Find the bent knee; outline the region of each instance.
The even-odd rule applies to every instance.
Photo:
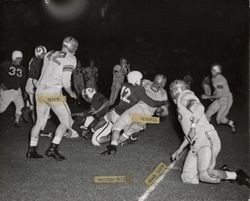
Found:
[[[206,171],[202,171],[199,173],[199,177],[200,181],[208,183],[219,183],[220,181],[220,179],[215,175],[211,172],[207,170]]]

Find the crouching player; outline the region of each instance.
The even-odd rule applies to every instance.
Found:
[[[184,165],[181,176],[182,181],[185,183],[195,184],[199,184],[199,181],[210,183],[218,183],[222,180],[235,180],[241,185],[245,184],[249,186],[249,178],[246,173],[242,170],[237,170],[236,172],[232,172],[221,170],[216,170],[215,167],[216,163],[216,159],[220,151],[221,147],[221,143],[217,133],[213,126],[209,122],[206,117],[203,106],[195,95],[192,91],[186,89],[186,86],[183,80],[174,80],[170,85],[170,93],[173,100],[177,106],[178,118],[182,128],[185,136],[184,140],[180,146],[172,155],[173,160],[177,159],[187,145],[190,144],[190,149],[186,157]]]
[[[71,116],[76,116],[81,117],[75,120],[72,126],[72,129],[76,130],[81,133],[82,137],[86,139],[90,138],[89,137],[89,133],[91,133],[91,127],[95,125],[99,119],[105,115],[108,110],[108,106],[109,104],[108,99],[104,97],[104,95],[99,92],[95,91],[97,90],[93,88],[87,88],[82,91],[82,96],[86,101],[90,103],[90,109],[86,112],[76,113]]]
[[[114,151],[115,154],[118,145],[129,139],[130,136],[134,133],[138,132],[144,128],[145,128],[145,124],[144,123],[140,123],[134,122],[132,120],[134,115],[148,116],[149,117],[153,116],[154,114],[157,109],[157,107],[153,107],[148,105],[144,102],[143,101],[139,101],[139,102],[124,112],[118,119],[115,123],[112,130],[112,137],[111,144],[107,146],[107,150],[101,154],[106,154],[106,153],[110,154]],[[167,111],[168,101],[166,90],[165,91],[164,87],[166,83],[166,78],[163,74],[160,74],[156,75],[153,82],[152,82],[148,80],[143,80],[143,85],[145,89],[147,95],[153,99],[159,101],[163,101],[165,109],[163,110]],[[119,134],[123,131],[122,135]]]
[[[92,137],[92,144],[96,146],[100,146],[101,143],[104,143],[110,141],[110,134],[112,130],[113,125],[120,116],[121,114],[141,100],[142,101],[146,104],[153,107],[158,107],[164,105],[165,105],[165,101],[157,101],[151,98],[146,94],[145,89],[141,84],[141,79],[142,81],[143,75],[138,71],[132,71],[128,73],[127,77],[128,83],[125,83],[122,87],[122,89],[120,95],[120,100],[118,105],[104,116],[104,118],[100,120],[96,126],[94,128],[94,134]],[[142,129],[145,127],[141,127]]]

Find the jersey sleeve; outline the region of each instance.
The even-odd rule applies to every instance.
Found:
[[[62,81],[63,87],[67,88],[71,86],[71,79],[72,73],[76,67],[76,59],[74,56],[73,58],[68,60],[68,61],[63,64],[62,71]]]
[[[191,112],[193,117],[197,119],[200,119],[204,113],[205,108],[204,107],[200,102],[198,98],[194,95],[194,93],[190,91],[190,92],[185,93],[181,98],[181,104]]]
[[[148,96],[147,95],[145,91],[144,87],[138,85],[135,90],[136,90],[135,94],[137,95],[138,99],[142,101],[151,107],[159,107],[166,104],[166,102],[164,101],[158,101],[154,100]]]

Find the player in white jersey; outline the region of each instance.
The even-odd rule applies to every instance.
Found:
[[[132,117],[135,115],[147,116],[149,117],[153,116],[157,108],[158,107],[152,107],[148,105],[142,101],[139,101],[139,102],[124,112],[118,119],[114,124],[112,131],[112,136],[111,145],[107,146],[107,151],[103,152],[104,155],[106,153],[111,154],[112,151],[116,152],[116,147],[120,144],[127,140],[132,134],[137,132],[143,129],[145,129],[145,124],[143,123],[132,122]],[[167,106],[168,108],[168,99],[166,91],[164,87],[166,83],[166,78],[163,74],[159,74],[154,77],[154,82],[152,82],[148,80],[143,80],[143,85],[145,89],[147,95],[154,100],[160,101],[164,101],[167,103],[164,105],[160,107],[164,107],[166,112],[168,111]],[[122,135],[120,135],[121,131],[123,131]]]
[[[221,147],[221,143],[217,133],[213,126],[209,122],[206,117],[203,106],[193,92],[187,89],[186,83],[182,80],[174,80],[170,85],[170,93],[173,100],[177,106],[178,119],[180,123],[184,133],[184,140],[180,146],[172,155],[172,159],[176,160],[187,145],[190,144],[190,149],[186,157],[181,176],[181,178],[184,183],[199,184],[199,181],[210,183],[218,183],[222,180],[236,180],[240,185],[244,184],[249,185],[249,178],[247,174],[242,170],[237,170],[236,172],[232,172],[221,170],[216,170],[215,167],[216,163],[216,159],[220,151]]]
[[[233,96],[231,92],[227,81],[223,75],[221,74],[222,70],[222,69],[221,65],[217,64],[213,64],[211,67],[212,80],[212,84],[214,88],[214,94],[212,95],[206,95],[204,94],[200,97],[203,99],[214,99],[214,100],[208,108],[206,112],[207,117],[209,121],[215,113],[217,113],[216,118],[217,125],[218,124],[225,124],[230,126],[233,132],[237,131],[236,130],[234,121],[231,120],[227,118],[227,114],[228,114],[233,103]]]
[[[40,130],[43,128],[47,121],[50,109],[54,112],[59,119],[60,123],[55,132],[55,135],[49,148],[46,152],[46,155],[60,161],[66,159],[58,151],[58,147],[64,134],[66,133],[67,129],[70,129],[73,122],[70,110],[65,99],[62,95],[62,89],[63,87],[72,98],[76,98],[76,94],[72,91],[71,86],[71,77],[72,73],[76,66],[76,58],[74,55],[78,47],[78,43],[77,40],[71,37],[66,37],[63,41],[61,51],[51,51],[46,54],[44,58],[44,64],[42,70],[41,75],[37,83],[37,88],[35,97],[36,99],[36,103],[37,119],[35,124],[31,131],[30,145],[26,157],[31,158],[41,158],[43,157],[36,152],[39,136]]]

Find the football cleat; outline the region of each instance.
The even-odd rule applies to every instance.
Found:
[[[78,138],[79,137],[78,133],[74,130],[73,129],[69,129],[64,135],[64,137],[69,138]]]
[[[52,143],[49,148],[46,152],[46,156],[49,157],[51,157],[58,161],[62,161],[65,160],[65,157],[61,155],[58,151],[58,145]]]
[[[16,128],[23,129],[23,128],[20,123],[21,122],[15,122],[14,125]]]
[[[249,189],[250,187],[250,179],[249,175],[247,175],[245,171],[241,169],[240,169],[236,171],[237,176],[236,178],[236,182],[240,185],[246,185]]]
[[[36,159],[43,158],[43,156],[38,154],[36,150],[36,146],[31,147],[33,146],[29,147],[27,154],[26,152],[26,157],[29,158],[35,158]]]
[[[106,148],[108,149],[100,154],[103,155],[107,155],[105,154],[111,155],[113,152],[113,155],[115,155],[117,150],[117,146],[113,145],[108,145]]]
[[[82,137],[87,140],[88,139],[89,139],[88,135],[90,131],[86,129],[83,129],[81,134],[81,138]]]

